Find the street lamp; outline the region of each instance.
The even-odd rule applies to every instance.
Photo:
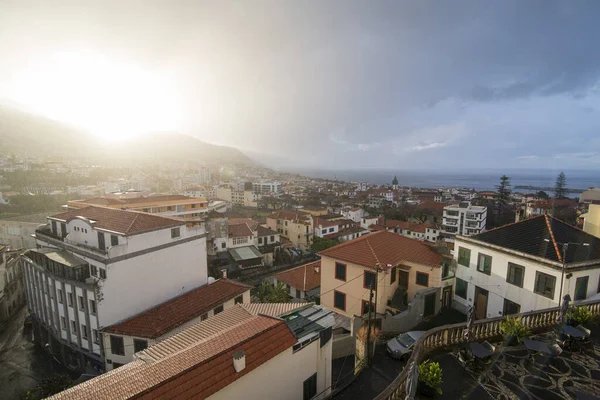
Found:
[[[567,250],[569,245],[578,245],[589,246],[589,243],[568,242],[564,243],[556,242],[558,244],[562,245],[562,257],[563,261],[562,266],[561,280],[559,296],[559,308],[562,307],[563,298],[562,297],[564,277],[567,264],[566,257]],[[550,242],[548,238],[543,241]]]

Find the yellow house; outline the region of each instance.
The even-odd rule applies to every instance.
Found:
[[[444,257],[428,243],[386,231],[380,231],[368,234],[325,250],[319,253],[321,257],[321,304],[349,317],[365,315],[369,310],[369,306],[376,307],[377,314],[383,315],[399,286],[405,289],[409,300],[413,298],[417,291],[430,287],[440,287],[444,268],[441,268]],[[373,303],[369,302],[370,290],[372,286],[374,294]]]
[[[600,237],[600,205],[596,204],[590,204],[588,211],[585,215],[583,227],[584,231],[596,237]]]
[[[309,215],[291,211],[281,210],[282,211],[277,211],[267,216],[266,221],[268,228],[278,232],[280,236],[288,239],[296,247],[298,247],[303,250],[308,250],[311,246],[313,234],[313,225],[311,216]]]

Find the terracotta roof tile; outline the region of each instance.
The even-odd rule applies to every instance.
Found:
[[[330,248],[320,252],[319,255],[353,263],[362,266],[376,269],[379,263],[381,268],[386,268],[388,264],[395,266],[404,261],[408,261],[438,267],[441,265],[442,255],[433,250],[431,246],[420,241],[402,236],[388,231],[378,231],[360,237]]]
[[[234,225],[229,225],[228,228],[228,237],[232,238],[237,237],[246,237],[253,236],[253,232],[250,228],[247,223],[242,223]]]
[[[253,315],[265,315],[273,317],[277,317],[308,305],[312,303],[292,302],[286,303],[250,303],[240,304],[240,307],[247,311],[249,313]]]
[[[272,230],[269,228],[260,225],[257,227],[258,237],[270,236],[279,234],[276,231]]]
[[[104,332],[148,338],[157,338],[193,319],[251,289],[251,286],[225,279],[220,279],[212,283],[197,288],[119,323],[103,329]]]
[[[276,279],[302,291],[308,291],[318,287],[320,287],[320,278],[321,280],[320,267],[321,263],[320,260],[314,262],[302,265],[298,267],[287,270],[274,275]]]
[[[268,218],[290,220],[295,222],[304,223],[309,223],[311,219],[310,214],[305,214],[289,211],[281,210],[273,213],[268,216]]]
[[[83,208],[69,211],[50,216],[49,218],[66,222],[78,217],[82,217],[94,221],[94,227],[100,229],[106,230],[126,235],[133,235],[154,230],[185,225],[184,221],[172,218],[140,212],[93,206]]]
[[[259,225],[259,222],[256,221],[250,218],[229,218],[228,221],[228,225],[236,225],[244,223],[248,224],[249,228],[253,231],[255,231]]]

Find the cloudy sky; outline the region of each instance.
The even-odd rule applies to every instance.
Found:
[[[302,166],[326,168],[400,167],[445,167],[600,168],[600,23],[600,2],[594,1],[389,1],[188,1],[46,1],[0,0],[0,95],[5,103],[16,104],[109,135],[120,130],[175,129],[213,143],[235,146],[278,166]]]

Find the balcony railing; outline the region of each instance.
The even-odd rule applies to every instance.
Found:
[[[413,360],[417,366],[425,360],[428,354],[434,351],[465,343],[502,337],[500,325],[505,317],[499,317],[473,322],[469,339],[465,339],[464,334],[466,323],[441,326],[427,331],[416,343],[412,354],[406,365],[410,365]],[[528,329],[532,331],[546,330],[557,325],[557,321],[560,311],[559,306],[548,309],[528,312],[521,314],[523,322]],[[404,398],[408,376],[408,369],[406,366],[395,380],[382,392],[374,399],[378,400],[388,400]],[[577,306],[586,306],[594,316],[600,314],[600,300],[580,303]]]

